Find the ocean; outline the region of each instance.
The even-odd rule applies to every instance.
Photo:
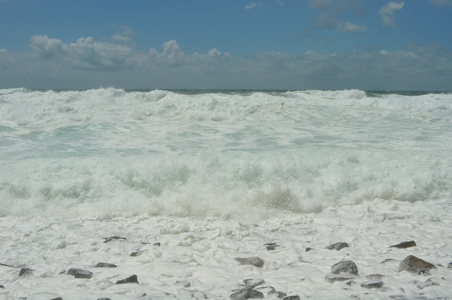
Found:
[[[348,297],[363,287],[349,287],[350,292],[323,280],[329,266],[322,265],[306,287],[294,274],[290,261],[274,259],[267,272],[284,269],[287,277],[257,273],[252,269],[238,270],[229,283],[226,274],[240,267],[234,262],[224,261],[232,256],[227,250],[250,254],[258,248],[252,241],[286,243],[287,255],[295,261],[306,253],[294,251],[301,246],[333,242],[340,237],[358,245],[361,237],[379,230],[362,248],[380,259],[390,245],[369,251],[377,242],[392,243],[414,238],[439,244],[443,250],[427,247],[418,252],[445,265],[451,260],[452,236],[450,231],[452,200],[452,92],[394,92],[347,90],[328,91],[204,90],[125,90],[113,88],[82,90],[35,90],[19,89],[0,89],[0,219],[5,230],[1,237],[1,263],[13,266],[25,265],[42,270],[26,285],[16,277],[1,283],[5,285],[0,297],[36,299],[53,292],[58,296],[70,291],[63,299],[89,299],[94,295],[122,295],[122,299],[141,299],[142,290],[119,291],[110,278],[87,283],[84,292],[78,283],[68,284],[57,271],[76,265],[87,268],[95,262],[85,256],[79,261],[80,253],[105,253],[104,260],[116,257],[94,241],[95,234],[125,234],[138,244],[159,238],[162,245],[182,247],[176,256],[193,258],[193,251],[210,261],[202,271],[185,274],[169,259],[163,260],[171,251],[148,249],[152,258],[140,263],[157,271],[157,261],[167,269],[151,280],[158,280],[157,288],[149,290],[151,283],[139,285],[145,294],[164,299],[163,293],[169,293],[180,299],[201,297],[216,299],[228,298],[235,283],[247,272],[252,276],[267,275],[266,282],[292,293],[316,299],[333,299],[338,292]],[[394,266],[392,275],[400,284],[371,294],[377,299],[400,293],[397,287],[403,287],[404,295],[446,295],[452,292],[447,286],[452,275],[446,272],[431,294],[399,278]],[[44,279],[55,278],[52,291],[36,291]],[[191,288],[174,287],[175,278],[191,281]],[[48,262],[55,251],[65,252],[58,262]],[[2,272],[3,279],[14,273],[15,269]],[[124,273],[137,263],[121,261],[128,266]],[[369,269],[369,260],[362,258],[361,263]],[[213,259],[219,272],[212,275]],[[132,250],[119,241],[125,252]],[[414,234],[420,223],[426,225]],[[79,242],[83,235],[89,242]],[[317,260],[326,260],[322,253]],[[246,239],[248,246],[240,244]]]

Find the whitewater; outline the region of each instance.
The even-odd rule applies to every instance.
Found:
[[[255,292],[254,297],[271,299],[342,299],[452,299],[452,92],[368,92],[357,90],[325,91],[129,90],[110,88],[84,90],[33,90],[21,89],[0,89],[0,299],[223,299],[248,299],[240,290]],[[415,272],[400,270],[400,262],[410,254],[435,265],[432,269]],[[356,263],[358,274],[339,273],[350,278],[332,279],[332,265],[348,259]],[[258,257],[264,265],[242,264],[239,258]],[[92,274],[86,278],[69,275],[74,267]],[[405,241],[415,241],[416,246],[407,248],[389,247]],[[335,242],[346,242],[348,247],[337,250],[326,249]],[[116,283],[135,274],[138,282]],[[116,267],[95,267],[100,262],[110,263]]]

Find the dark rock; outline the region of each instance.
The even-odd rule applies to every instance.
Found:
[[[63,298],[61,297],[58,297],[50,299],[51,300],[63,300]]]
[[[362,283],[361,286],[362,287],[370,289],[373,288],[379,288],[383,287],[384,284],[383,281],[377,280],[370,280],[372,281],[367,281]]]
[[[137,283],[138,285],[138,282],[137,275],[133,275],[129,277],[118,281],[115,283],[118,284],[133,283]]]
[[[96,300],[112,300],[109,298],[99,298]]]
[[[19,274],[19,276],[24,276],[31,275],[33,271],[32,269],[28,268],[21,268]]]
[[[348,260],[344,260],[335,264],[331,267],[331,270],[333,274],[346,273],[355,274],[353,275],[358,275],[358,269],[356,265],[353,261]]]
[[[393,261],[395,261],[395,259],[391,258],[386,258],[388,259],[384,259],[384,260],[380,262],[382,264]]]
[[[235,258],[235,260],[239,262],[242,265],[253,265],[257,267],[262,268],[264,264],[264,262],[261,258],[257,257],[250,257],[246,258]]]
[[[0,289],[3,289],[4,287],[4,285],[0,285]]]
[[[452,262],[449,263],[447,268],[452,269]]]
[[[431,274],[432,273],[428,270],[422,269],[423,270],[419,270],[417,273],[417,275],[430,276]]]
[[[155,246],[161,246],[160,242],[158,242],[156,243],[152,244]]]
[[[408,242],[403,242],[396,245],[389,246],[391,247],[389,248],[393,247],[391,248],[407,248],[416,246],[416,245],[415,241],[406,241]]]
[[[286,300],[300,300],[300,297],[297,295],[293,295],[291,296],[287,296],[281,299]]]
[[[326,247],[326,249],[333,250],[338,250],[336,251],[343,249],[341,248],[349,247],[348,243],[342,242],[336,242],[338,243],[334,243]]]
[[[139,251],[135,251],[130,254],[131,257],[135,257],[139,255]]]
[[[308,246],[305,250],[305,252],[309,252],[309,251],[313,250],[313,248],[309,247]]]
[[[329,274],[326,276],[326,280],[331,283],[338,281],[345,281],[355,279],[357,278],[357,276],[350,273],[341,273],[339,274]]]
[[[275,243],[268,243],[266,244],[265,245],[267,250],[270,251],[274,250],[278,247],[280,246]]]
[[[79,270],[79,271],[75,273],[74,277],[77,278],[83,278],[90,279],[92,277],[93,273],[87,270]]]
[[[423,270],[429,270],[437,267],[432,264],[423,260],[412,255],[410,255],[405,258],[399,265],[399,272],[405,270],[409,272],[416,273],[416,274]]]
[[[250,287],[245,287],[245,288],[238,290],[229,296],[233,300],[238,300],[253,299],[258,298],[260,299],[265,298],[264,294]]]
[[[104,238],[104,243],[107,243],[111,241],[121,239],[126,240],[126,238],[118,236],[112,236],[110,237]]]
[[[78,271],[82,271],[82,269],[74,268],[70,268],[67,272],[68,275],[76,276],[75,275]]]
[[[99,268],[116,268],[117,266],[117,265],[110,263],[100,262],[94,267]]]

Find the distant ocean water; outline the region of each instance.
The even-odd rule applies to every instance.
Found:
[[[452,92],[388,92],[351,90],[331,91],[314,91],[144,90],[126,90],[107,88],[77,91],[12,89],[0,89],[0,216],[17,215],[61,215],[106,217],[140,215],[212,216],[229,217],[240,215],[280,212],[300,213],[313,212],[332,206],[357,204],[378,198],[407,201],[452,200]]]

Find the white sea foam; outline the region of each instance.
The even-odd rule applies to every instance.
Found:
[[[427,299],[450,296],[451,278],[445,267],[451,261],[452,141],[451,94],[372,94],[357,90],[337,91],[246,92],[214,91],[126,91],[110,88],[81,91],[33,91],[25,89],[0,90],[0,221],[2,225],[0,262],[14,267],[29,267],[35,270],[31,277],[18,277],[18,269],[0,266],[1,299],[49,299],[61,296],[65,299],[89,299],[102,297],[136,299],[145,293],[150,297],[165,299],[165,292],[182,299],[195,297],[218,299],[228,298],[245,278],[264,279],[268,284],[287,293],[318,299],[357,296],[381,299],[403,294],[409,299],[423,294]],[[397,271],[397,263],[410,253],[443,266],[431,274],[439,285],[421,288],[412,281],[424,282],[429,279]],[[361,270],[357,285],[325,282],[332,264],[344,258],[353,259]],[[116,270],[96,270],[93,279],[81,281],[58,273],[72,267],[91,269],[97,262],[106,260],[119,264]],[[385,274],[385,289],[365,291],[359,284],[371,273]],[[264,269],[238,265],[234,258],[239,256],[261,256],[266,262]],[[113,285],[120,276],[138,274],[140,285],[124,287]],[[391,244],[412,239],[418,243],[417,249],[396,251],[388,248]],[[336,241],[350,242],[351,248],[336,253],[322,248]],[[113,235],[127,236],[127,240],[103,245],[102,238]],[[264,243],[275,242],[281,246],[273,252],[265,250]],[[191,288],[173,284],[178,281],[190,281]],[[130,259],[129,252],[140,250],[142,255]],[[386,258],[395,258],[394,263],[380,264]],[[305,253],[307,246],[319,250]]]

